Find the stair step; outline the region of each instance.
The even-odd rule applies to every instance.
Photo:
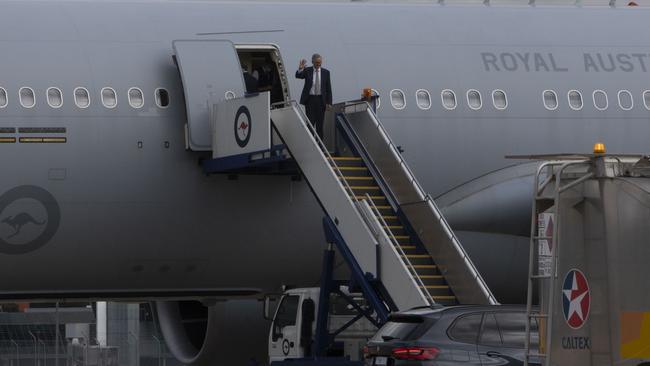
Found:
[[[393,208],[389,205],[376,205],[377,209],[382,210],[386,210],[391,209]]]
[[[369,196],[371,200],[375,201],[376,200],[384,200],[387,198],[384,196]],[[358,199],[364,199],[367,197],[364,195],[356,195],[358,196],[354,196]]]
[[[391,206],[387,204],[379,204],[375,203],[375,206],[379,212],[380,215],[395,215],[395,212]],[[374,212],[374,207],[373,210]]]
[[[413,268],[409,270],[421,278],[423,277],[421,276],[436,276],[441,275],[436,264],[413,264]]]
[[[348,181],[352,180],[371,181],[375,179],[371,176],[346,176],[344,177],[340,177],[338,178],[346,180]]]
[[[366,167],[362,167],[352,166],[350,167],[345,166],[341,167],[338,167],[339,170],[344,171],[366,171],[369,169]]]
[[[402,229],[403,231],[404,227],[400,225],[390,225],[386,226],[381,226],[385,229]]]
[[[380,216],[385,220],[398,220],[398,216],[394,215],[389,215],[385,216]]]
[[[441,279],[445,278],[441,275],[419,275],[419,278],[424,280],[425,279]]]
[[[351,181],[346,179],[349,177],[354,177],[356,178],[365,176],[370,178],[366,180],[362,180],[363,182],[370,182],[374,180],[374,179],[370,174],[367,168],[363,167],[333,167],[332,168],[335,172],[339,171],[339,178],[345,179],[349,182]],[[361,181],[361,180],[357,180],[357,181]]]
[[[410,236],[406,235],[394,235],[395,239],[399,241],[410,240],[411,238]],[[406,244],[404,243],[399,243],[402,244]]]
[[[424,286],[419,286],[420,288],[424,288],[429,290],[434,289],[449,289],[449,286],[447,285],[426,285]]]
[[[432,296],[433,300],[437,302],[456,302],[456,297],[452,295],[441,295],[439,296]]]
[[[377,196],[379,194],[383,194],[382,190],[377,186],[350,186],[349,193],[350,189],[355,195],[365,197],[366,194],[373,196]]]
[[[332,160],[337,161],[360,161],[362,160],[361,157],[340,157],[336,156],[338,157],[331,157]],[[330,159],[330,157],[327,158]]]
[[[370,196],[370,199],[374,205],[378,206],[381,205],[387,205],[388,201],[385,196],[380,196],[374,195],[376,196]],[[354,197],[358,200],[362,200],[368,198],[364,195],[358,195],[358,194]]]
[[[429,255],[417,255],[416,257],[412,257],[408,255],[407,254],[406,258],[402,257],[403,260],[406,259],[413,265],[422,265],[435,264],[432,259]]]
[[[386,216],[376,216],[376,217],[381,223],[382,221],[385,223],[389,226],[399,225],[402,226],[402,222],[399,220],[397,216],[392,215],[388,215]]]
[[[431,258],[430,255],[426,254],[407,254],[406,257],[410,259],[429,259]],[[404,257],[403,255],[402,257]]]
[[[399,248],[403,250],[404,251],[410,251],[419,249],[416,247],[418,246],[413,245],[399,245]]]
[[[442,278],[429,279],[425,278],[423,279],[421,275],[420,278],[423,285],[428,286],[448,286],[448,283]]]

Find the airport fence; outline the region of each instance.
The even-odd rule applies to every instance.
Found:
[[[53,340],[42,340],[38,339],[28,340],[0,340],[0,366],[149,366],[174,366],[181,365],[172,356],[163,340],[158,336],[146,337],[126,337],[123,344],[115,345],[101,346],[94,340],[87,342],[83,340],[61,339],[57,342]]]

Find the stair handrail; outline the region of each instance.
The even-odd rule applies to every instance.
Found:
[[[444,231],[451,240],[454,248],[457,252],[474,278],[478,280],[482,292],[491,304],[499,304],[483,279],[467,253],[460,243],[447,221],[440,213],[439,209],[430,195],[426,193],[413,173],[387,132],[384,126],[379,121],[368,102],[359,100],[361,101],[355,101],[345,105],[342,112],[347,115],[346,108],[360,105],[365,106],[363,112],[368,113],[372,122],[379,131],[382,137],[387,144],[393,155],[398,161],[400,166],[408,176],[411,183],[420,197],[421,201],[399,204],[400,206],[425,202],[432,210],[443,227]],[[354,114],[361,112],[355,110]]]
[[[379,222],[382,229],[384,228],[388,229],[388,237],[391,241],[393,245],[404,260],[406,266],[412,270],[411,276],[416,282],[420,291],[424,296],[429,303],[429,305],[433,305],[436,303],[432,296],[426,288],[423,282],[417,273],[412,263],[404,251],[399,244],[393,233],[391,229],[389,229],[387,224],[380,212],[368,193],[365,193],[366,199],[369,205],[375,216]],[[386,234],[386,229],[382,231]]]
[[[404,169],[408,176],[411,183],[419,194],[420,198],[424,201],[426,197],[426,193],[417,180],[409,167],[406,163],[401,154],[387,132],[384,126],[380,123],[368,102],[359,100],[361,101],[355,101],[345,105],[345,108],[352,107],[359,105],[363,105],[366,112],[370,111],[371,120],[380,133],[390,149],[393,155],[399,162],[400,166]],[[342,113],[347,114],[344,108]]]
[[[286,101],[275,103],[271,106],[278,108],[289,105],[298,111],[304,124],[312,134],[313,137],[322,153],[323,153],[330,164],[331,169],[335,171],[340,185],[343,186],[344,190],[350,192],[347,196],[351,201],[357,213],[359,210],[356,204],[360,202],[357,198],[347,181],[338,166],[335,162],[321,138],[316,131],[315,126],[311,124],[309,119],[299,105],[294,99],[289,101]]]
[[[432,209],[447,235],[451,240],[458,255],[462,258],[463,262],[473,276],[479,283],[481,290],[491,305],[498,305],[499,303],[490,290],[471,259],[459,241],[446,220],[441,214],[435,203],[431,197],[427,195],[425,200]]]

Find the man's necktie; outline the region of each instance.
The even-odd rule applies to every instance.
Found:
[[[321,93],[320,76],[320,72],[318,71],[316,71],[315,82],[315,95],[320,95]]]

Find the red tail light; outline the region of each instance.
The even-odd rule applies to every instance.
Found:
[[[400,348],[396,348],[392,350],[392,355],[395,359],[408,360],[430,360],[435,359],[440,351],[438,348],[432,347],[402,347]]]
[[[369,350],[368,346],[364,346],[363,349],[364,358],[368,358],[369,354]]]

